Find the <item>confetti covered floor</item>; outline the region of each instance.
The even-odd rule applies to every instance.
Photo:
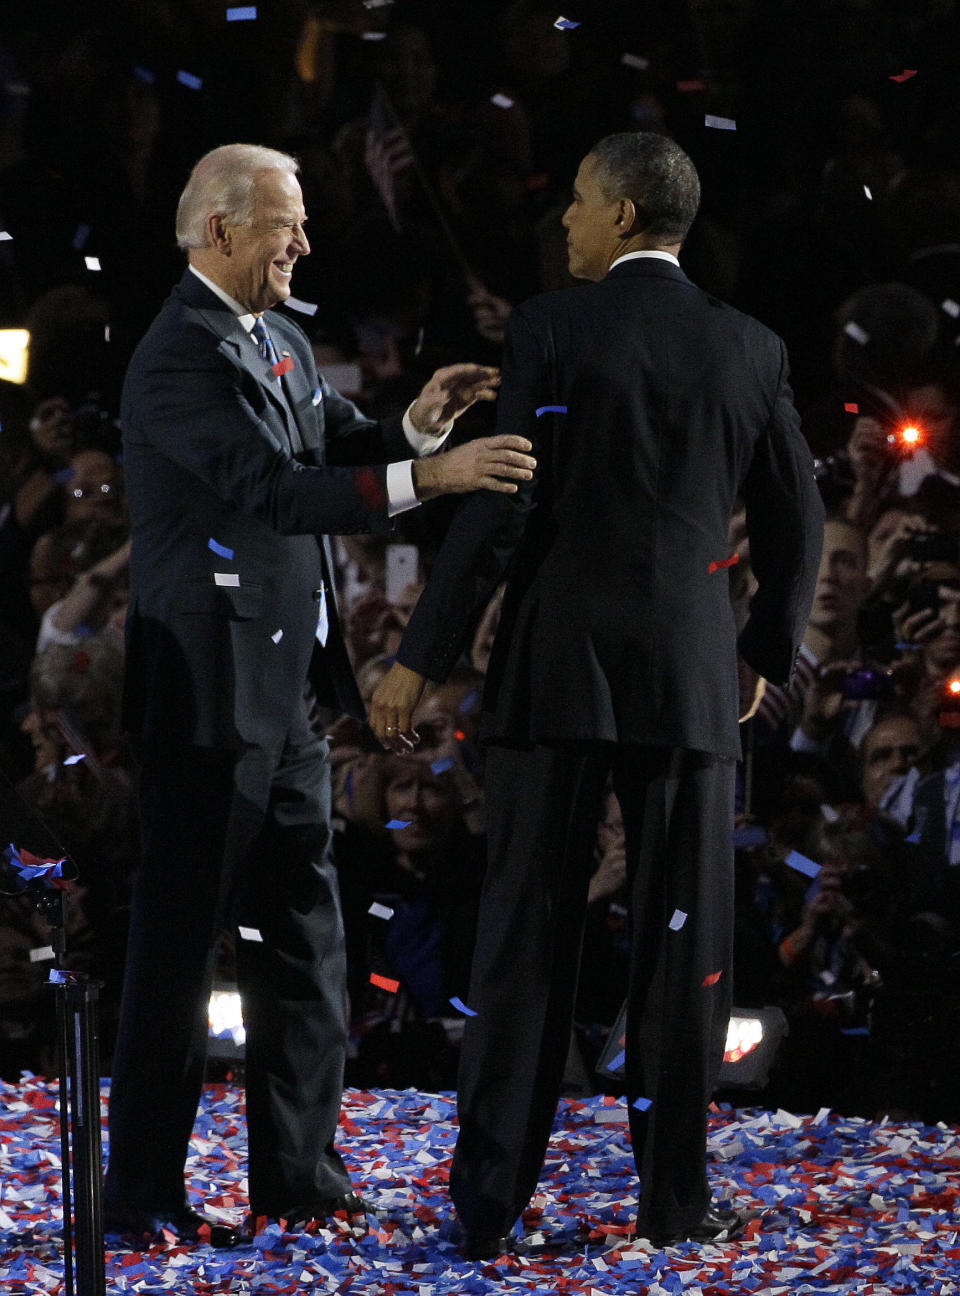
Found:
[[[473,1265],[462,1260],[453,1239],[446,1185],[456,1128],[452,1097],[409,1091],[347,1092],[340,1141],[357,1185],[376,1210],[366,1233],[335,1229],[296,1236],[273,1226],[250,1245],[220,1252],[203,1245],[158,1247],[142,1253],[107,1252],[108,1292],[241,1293],[348,1292],[355,1296],[443,1296],[447,1293],[555,1292],[634,1296],[808,1293],[956,1293],[960,1288],[960,1129],[846,1120],[822,1111],[815,1117],[722,1109],[711,1118],[711,1172],[716,1196],[755,1214],[741,1240],[722,1246],[683,1245],[663,1252],[625,1239],[633,1216],[635,1182],[622,1104],[602,1098],[563,1102],[529,1224],[544,1242],[532,1255]],[[0,1084],[0,1290],[11,1295],[61,1292],[64,1272],[59,1250],[59,1145],[54,1086],[29,1078],[16,1086]],[[243,1217],[245,1136],[240,1092],[215,1085],[206,1090],[188,1165],[190,1195],[209,1214],[232,1224]],[[572,1242],[581,1222],[591,1228],[589,1242]]]

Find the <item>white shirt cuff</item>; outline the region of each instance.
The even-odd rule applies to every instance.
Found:
[[[405,437],[417,457],[434,452],[444,443],[453,426],[453,420],[448,421],[444,426],[442,432],[436,435],[420,432],[415,428],[410,413],[413,401],[403,415],[402,425]]]
[[[387,464],[386,483],[388,502],[388,516],[393,517],[418,505],[419,501],[416,496],[412,471],[412,460]]]

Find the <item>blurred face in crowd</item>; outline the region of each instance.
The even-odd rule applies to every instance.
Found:
[[[216,261],[216,281],[231,296],[253,314],[259,314],[289,297],[293,270],[299,256],[310,254],[310,246],[303,228],[306,217],[300,185],[293,174],[271,168],[257,173],[253,187],[253,221],[243,225],[223,223],[221,227],[222,239],[217,248],[225,254]]]
[[[65,485],[66,505],[65,515],[68,520],[87,520],[94,519],[119,522],[123,518],[122,497],[122,475],[120,467],[111,456],[102,451],[89,449],[76,452],[69,461],[74,473]]]
[[[431,761],[437,759],[437,751],[433,750],[393,761],[391,775],[386,788],[386,808],[389,819],[409,821],[409,827],[392,831],[392,837],[401,851],[412,853],[426,852],[439,848],[450,839],[459,813],[455,791],[448,773],[434,775],[430,767]]]
[[[894,780],[905,775],[920,757],[922,745],[920,725],[910,716],[891,716],[877,722],[864,737],[861,751],[862,767],[862,791],[866,805],[875,809],[879,807],[883,797]]]
[[[606,197],[595,174],[595,158],[588,154],[581,163],[574,182],[572,200],[562,218],[562,223],[567,231],[568,263],[570,272],[574,277],[596,281],[604,277],[618,249],[620,228],[616,223],[621,201]]]
[[[857,528],[844,522],[831,520],[825,523],[823,548],[813,606],[809,620],[810,625],[832,636],[848,632],[855,626],[859,606],[870,588],[866,570],[867,552],[865,538]]]
[[[74,438],[74,423],[69,404],[64,397],[56,396],[39,402],[30,420],[29,429],[34,445],[43,457],[58,463],[66,463],[73,448]]]
[[[924,658],[928,674],[941,675],[953,671],[960,663],[960,569],[951,565],[952,575],[950,579],[941,580],[938,587],[940,603],[938,617],[945,625],[935,638],[924,644]],[[936,571],[946,568],[946,564],[937,564]]]

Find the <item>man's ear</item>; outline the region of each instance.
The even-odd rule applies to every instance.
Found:
[[[207,217],[206,226],[210,244],[224,255],[230,255],[231,247],[231,239],[230,228],[225,222],[222,215],[218,213],[214,213]]]
[[[632,237],[642,232],[644,227],[641,209],[637,205],[632,199],[622,198],[619,202],[619,206],[616,221],[618,235],[622,238]]]

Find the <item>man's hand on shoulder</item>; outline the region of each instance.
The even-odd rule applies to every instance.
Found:
[[[470,363],[461,363],[437,369],[410,407],[410,418],[418,432],[425,434],[441,436],[451,422],[478,400],[491,401],[496,399],[500,378],[499,369]]]
[[[412,466],[414,486],[418,500],[424,501],[443,494],[468,492],[481,489],[505,493],[516,493],[517,482],[531,480],[537,462],[528,453],[533,445],[524,438],[513,435],[497,435],[472,440],[450,451],[414,460]]]

